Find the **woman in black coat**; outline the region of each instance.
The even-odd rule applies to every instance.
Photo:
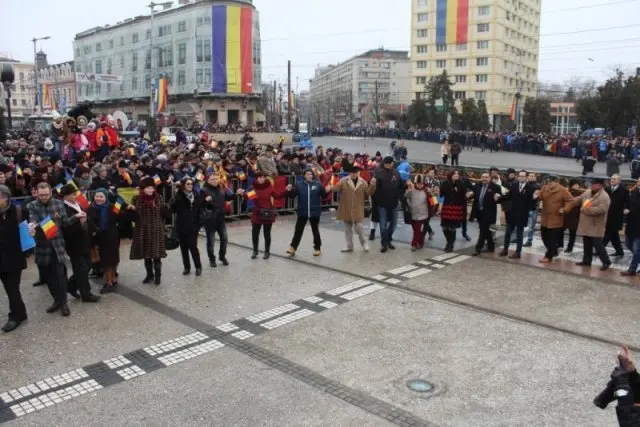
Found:
[[[106,189],[98,189],[94,195],[94,200],[87,212],[89,228],[89,233],[92,244],[98,247],[99,257],[99,262],[104,274],[105,284],[99,293],[103,294],[114,292],[118,285],[116,275],[117,268],[120,260],[119,254],[120,248],[120,238],[117,223],[120,212],[115,212],[113,207],[108,200],[108,194]]]
[[[200,276],[202,271],[201,259],[197,245],[200,227],[200,201],[197,195],[194,191],[195,180],[190,177],[186,177],[181,182],[178,190],[171,204],[172,213],[176,214],[175,226],[178,235],[184,268],[183,275],[190,275],[190,263],[189,252],[193,260],[196,276]]]
[[[454,170],[448,173],[448,179],[441,184],[440,190],[440,194],[443,199],[441,210],[441,226],[447,242],[444,252],[452,252],[456,238],[456,230],[461,227],[466,215],[468,189],[464,182],[462,181],[458,170]]]

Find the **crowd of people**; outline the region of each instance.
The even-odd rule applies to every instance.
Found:
[[[404,221],[413,227],[411,251],[419,251],[435,234],[431,221],[439,215],[447,252],[453,251],[459,228],[467,241],[467,222],[477,220],[480,228],[475,254],[495,250],[495,227],[504,213],[507,226],[502,255],[520,259],[523,246],[531,246],[539,210],[541,215],[542,237],[547,252],[541,262],[551,263],[564,243],[565,230],[570,235],[565,251],[571,253],[577,235],[583,236],[586,250],[582,265],[591,265],[593,247],[606,270],[611,263],[604,247],[611,241],[617,257],[624,253],[619,235],[627,216],[626,245],[635,255],[626,275],[635,275],[640,261],[640,201],[637,189],[623,189],[618,176],[612,176],[608,187],[596,178],[589,189],[580,188],[577,182],[564,189],[555,177],[540,185],[534,172],[509,170],[504,178],[495,167],[475,181],[453,169],[445,177],[435,168],[415,171],[407,160],[407,150],[402,142],[393,147],[391,155],[342,152],[336,148],[285,147],[282,138],[271,145],[256,144],[248,133],[238,141],[215,141],[205,129],[191,137],[151,142],[147,136],[125,140],[118,135],[108,117],[93,121],[79,117],[46,134],[31,132],[3,144],[0,160],[0,234],[4,243],[0,248],[0,276],[9,299],[10,315],[2,330],[10,333],[28,317],[20,292],[21,271],[27,267],[26,256],[33,253],[39,276],[36,286],[47,285],[53,301],[47,312],[69,316],[68,294],[90,304],[101,299],[91,291],[91,278],[102,281],[101,295],[118,291],[121,238],[132,238],[128,259],[143,261],[145,273],[142,283],[160,285],[162,281],[162,262],[168,251],[179,246],[185,274],[202,275],[203,267],[197,239],[204,230],[209,267],[228,266],[226,218],[233,206],[250,213],[253,259],[258,258],[261,233],[265,260],[271,256],[271,231],[279,210],[288,201],[296,201],[297,220],[287,254],[295,256],[308,222],[313,236],[313,256],[321,256],[320,216],[328,201],[337,197],[337,219],[345,223],[345,253],[354,252],[354,231],[363,250],[369,252],[369,244],[380,232],[381,254],[394,249],[393,236],[398,223],[398,206],[402,206]],[[24,249],[25,234],[33,238],[35,247]],[[516,251],[508,254],[514,232]],[[370,217],[369,236],[365,231],[365,218]]]

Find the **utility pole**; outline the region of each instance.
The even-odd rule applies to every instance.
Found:
[[[33,44],[34,60],[34,73],[35,95],[35,100],[34,107],[39,105],[38,95],[39,91],[38,84],[38,80],[37,57],[37,49],[36,45],[37,41],[44,40],[49,40],[51,36],[47,36],[38,38],[35,37],[31,40]],[[42,113],[42,106],[40,106],[41,111]]]
[[[291,62],[289,59],[288,63],[287,80],[287,91],[288,95],[287,102],[288,107],[287,112],[287,125],[288,129],[291,129],[292,107],[291,103],[292,105],[291,80]]]
[[[518,84],[516,96],[516,131],[522,133],[522,114],[521,112],[522,108],[521,103],[523,86],[522,59],[524,53],[521,48],[518,52],[519,60],[519,69],[517,83]]]
[[[272,102],[273,112],[272,117],[272,121],[271,125],[275,127],[276,129],[276,96],[277,98],[276,91],[276,80],[274,80],[273,83],[273,89]]]
[[[376,80],[375,83],[374,103],[374,112],[376,123],[376,125],[379,125],[379,120],[380,122],[379,115],[379,111],[378,92],[378,80]]]
[[[154,65],[153,61],[154,51],[154,32],[153,30],[155,6],[160,6],[164,7],[171,6],[173,2],[154,3],[153,1],[146,6],[150,8],[150,68],[149,72],[150,84],[150,122],[148,126],[148,131],[151,138],[153,140],[156,134],[155,114],[154,103],[156,95],[156,91],[153,78],[154,74]]]
[[[280,112],[282,115],[282,104],[283,92],[282,87],[283,86],[279,85],[279,100]],[[280,125],[278,128],[282,125],[282,120],[280,120]]]

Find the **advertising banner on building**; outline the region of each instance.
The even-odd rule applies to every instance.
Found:
[[[76,73],[76,83],[90,83],[94,82],[105,83],[122,83],[123,79],[122,75],[105,74],[85,73]]]

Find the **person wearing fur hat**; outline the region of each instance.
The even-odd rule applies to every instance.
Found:
[[[90,240],[93,246],[97,247],[98,251],[98,259],[97,264],[104,278],[104,284],[100,292],[101,294],[105,294],[117,291],[117,269],[120,259],[120,239],[118,227],[118,223],[121,217],[122,213],[116,213],[113,209],[108,197],[109,195],[107,190],[103,188],[99,188],[95,192],[92,203],[87,212],[88,218]]]
[[[194,190],[195,183],[195,179],[187,176],[181,181],[177,192],[171,204],[171,210],[176,216],[175,226],[177,231],[184,268],[183,275],[190,275],[191,268],[189,255],[191,255],[195,269],[195,275],[200,276],[202,271],[202,267],[200,255],[197,245],[198,241],[199,231],[201,227],[200,220],[200,200]]]
[[[405,193],[405,197],[409,205],[409,209],[411,213],[411,223],[413,231],[413,236],[411,244],[413,252],[424,247],[427,226],[429,219],[437,210],[437,203],[432,202],[432,195],[425,183],[425,176],[418,174],[412,178],[412,184]]]
[[[365,252],[369,252],[369,247],[365,237],[363,223],[365,215],[365,202],[368,197],[368,183],[359,176],[360,168],[347,162],[343,167],[344,171],[350,174],[346,177],[342,178],[334,188],[340,193],[336,219],[344,222],[344,227],[346,246],[342,251],[344,253],[354,251],[353,235],[354,229]]]
[[[247,191],[240,189],[237,191],[238,195],[248,198],[248,194],[252,191],[255,192],[254,204],[252,210],[251,222],[252,224],[252,239],[253,251],[251,259],[256,259],[258,255],[260,229],[263,228],[263,234],[265,242],[264,259],[270,259],[271,235],[272,226],[276,219],[276,214],[273,200],[285,197],[287,193],[287,189],[277,192],[265,173],[259,171],[254,181],[252,190]]]
[[[81,298],[85,302],[97,302],[99,297],[92,294],[89,280],[90,260],[89,262],[90,245],[87,221],[83,222],[79,221],[63,227],[63,233],[67,255],[69,256],[73,274],[68,280],[67,292],[77,298]],[[77,190],[72,184],[66,184],[60,191],[68,217],[72,217],[77,214],[83,212],[76,198]]]
[[[166,259],[164,212],[164,205],[161,197],[157,192],[153,178],[145,177],[140,182],[138,195],[134,195],[127,209],[134,211],[134,219],[135,225],[130,254],[130,260],[137,260],[144,259],[146,274],[143,283],[148,284],[154,282],[156,286],[161,284],[162,257]]]

